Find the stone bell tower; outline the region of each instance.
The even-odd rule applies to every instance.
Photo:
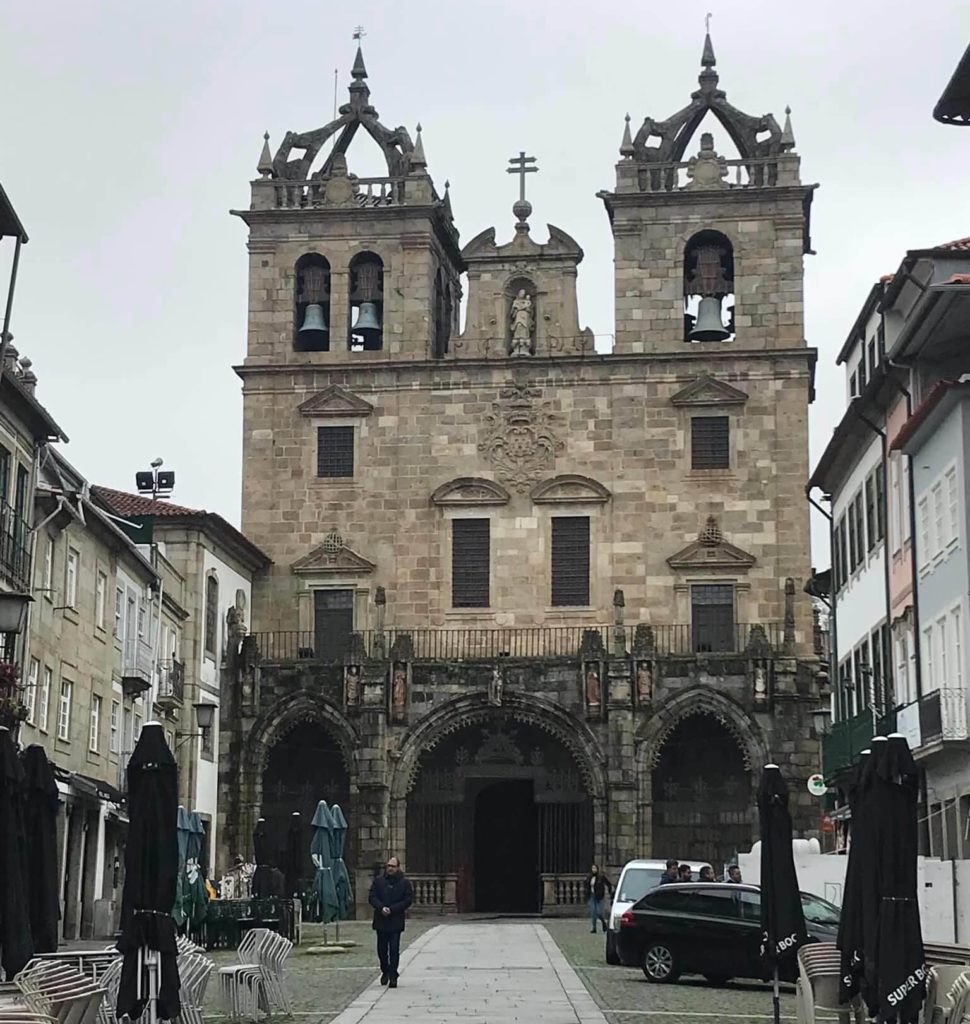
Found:
[[[803,254],[810,253],[809,218],[814,185],[802,185],[789,113],[782,128],[771,114],[751,117],[730,104],[719,82],[710,34],[705,39],[698,87],[687,106],[663,121],[646,117],[634,136],[627,115],[616,173],[616,191],[600,193],[610,217],[615,244],[616,353],[686,353],[692,350],[725,355],[728,350],[788,349],[805,346],[803,318]],[[708,112],[724,127],[741,158],[729,160],[715,152],[711,133],[702,133],[698,150],[687,159],[688,148]]]

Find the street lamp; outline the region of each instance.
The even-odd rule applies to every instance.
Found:
[[[19,634],[25,629],[28,606],[34,598],[29,594],[17,592],[2,592],[0,596],[0,634],[5,633]]]
[[[176,750],[186,739],[206,736],[213,725],[217,706],[210,702],[198,702],[193,705],[198,732],[176,732]]]
[[[815,732],[818,737],[823,737],[829,734],[831,729],[832,719],[831,710],[830,706],[822,706],[810,712]]]

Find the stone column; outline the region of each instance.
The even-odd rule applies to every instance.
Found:
[[[357,789],[354,810],[356,834],[355,897],[358,919],[365,919],[369,911],[367,901],[369,889],[376,868],[382,866],[389,851],[389,759],[387,755],[387,742],[386,707],[364,709],[359,718],[360,746],[358,753]]]
[[[626,862],[638,855],[636,830],[637,820],[634,734],[635,728],[630,673],[630,662],[625,659],[613,659],[607,665],[609,712],[606,735],[607,777],[609,786],[608,807],[609,832],[606,845],[605,868],[614,877]]]

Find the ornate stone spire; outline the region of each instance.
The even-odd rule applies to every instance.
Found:
[[[715,69],[716,61],[709,29],[712,15],[708,13],[705,18],[705,37],[701,60],[702,71],[699,77],[699,83],[703,92],[712,92],[718,84],[718,75]]]
[[[351,106],[364,107],[368,105],[370,93],[366,83],[367,73],[362,53],[361,40],[364,34],[363,29],[358,26],[354,33],[354,37],[358,42],[356,54],[351,74],[353,79],[349,89]]]
[[[444,186],[444,194],[442,202],[446,213],[449,218],[453,218],[453,214],[450,196],[450,181],[446,180]]]
[[[786,106],[785,111],[786,116],[780,142],[780,148],[784,151],[790,151],[794,149],[795,143],[790,116],[791,110],[790,106]]]
[[[268,131],[264,135],[264,141],[257,167],[257,171],[262,178],[268,178],[272,176],[273,170],[273,161],[268,143],[270,137]]]
[[[716,61],[711,38],[709,28],[705,35],[705,39],[702,54],[701,63],[704,68],[710,69],[716,67]]]
[[[419,122],[416,126],[416,137],[413,150],[410,157],[410,166],[411,170],[418,170],[425,169],[427,164],[424,151],[422,137],[422,127]]]
[[[625,116],[625,125],[619,153],[626,159],[632,158],[635,152],[633,144],[630,123],[631,119],[628,112]]]
[[[352,69],[352,78],[357,81],[362,81],[368,77],[362,53],[361,43],[358,43],[355,60]]]

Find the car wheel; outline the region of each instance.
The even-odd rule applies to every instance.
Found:
[[[668,945],[656,942],[648,945],[644,953],[642,969],[647,981],[655,983],[663,983],[675,981],[679,974],[673,953]]]
[[[606,935],[605,950],[605,955],[606,963],[610,965],[620,965],[620,959],[616,947],[616,936],[612,931],[608,931]]]
[[[704,976],[708,983],[715,986],[722,986],[731,980],[728,976],[705,974]]]

